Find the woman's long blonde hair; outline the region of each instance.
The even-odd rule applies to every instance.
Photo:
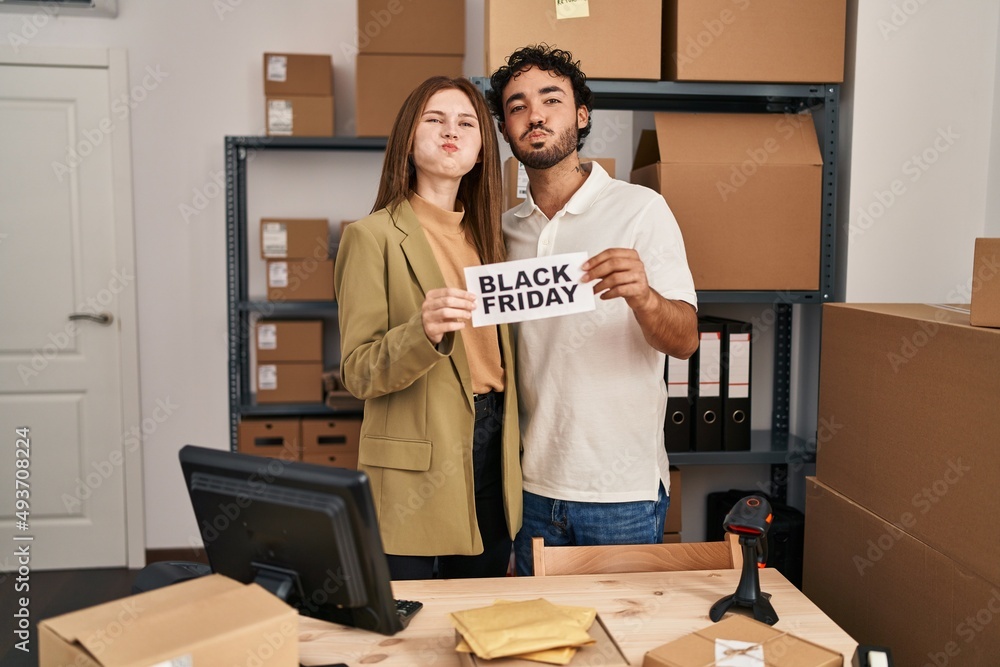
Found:
[[[417,125],[430,98],[440,90],[457,89],[465,93],[474,107],[479,121],[482,144],[480,159],[468,173],[462,177],[458,192],[458,199],[465,207],[464,223],[484,264],[503,261],[506,255],[501,226],[501,168],[498,143],[492,117],[480,92],[468,79],[437,76],[424,81],[409,95],[399,111],[389,137],[377,196],[372,212],[385,208],[392,214],[416,187],[416,171],[412,161],[413,140]]]

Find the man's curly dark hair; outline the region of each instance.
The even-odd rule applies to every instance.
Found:
[[[592,130],[592,120],[590,116],[593,109],[593,95],[586,83],[586,75],[581,71],[579,61],[574,61],[571,53],[542,43],[521,48],[515,51],[508,57],[506,65],[502,66],[490,77],[491,87],[485,95],[491,111],[499,123],[505,122],[502,94],[509,82],[519,73],[532,67],[545,71],[555,72],[568,78],[572,85],[576,107],[585,106],[588,111],[588,124],[578,132],[577,151],[581,150],[585,139]]]

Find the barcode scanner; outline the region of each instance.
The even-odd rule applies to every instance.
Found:
[[[751,495],[743,498],[737,502],[724,519],[723,526],[726,531],[738,535],[743,554],[743,563],[741,576],[736,592],[717,601],[710,610],[710,617],[713,622],[718,622],[733,605],[751,608],[756,620],[772,625],[779,620],[769,600],[770,595],[761,592],[758,569],[765,566],[767,558],[767,534],[773,517],[768,501],[761,496]]]

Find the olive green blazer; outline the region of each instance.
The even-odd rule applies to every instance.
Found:
[[[435,347],[424,334],[420,309],[427,291],[446,286],[432,250],[408,201],[391,213],[384,209],[344,228],[334,269],[341,340],[341,379],[348,391],[365,402],[358,467],[369,474],[385,552],[398,555],[474,555],[484,552],[475,512],[472,446],[475,415],[470,372],[461,332],[450,333]],[[522,497],[517,399],[509,327],[500,326],[499,335],[506,376],[502,467],[507,527],[512,539],[521,525]]]

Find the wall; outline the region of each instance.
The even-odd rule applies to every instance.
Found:
[[[857,3],[857,47],[854,85],[850,185],[849,216],[846,283],[846,301],[968,302],[974,237],[986,234],[986,209],[989,197],[995,213],[997,194],[989,189],[991,141],[995,144],[994,133],[997,60],[998,3],[978,0],[881,0]],[[996,159],[991,180],[997,184]]]
[[[120,0],[117,19],[50,17],[42,9],[30,14],[0,14],[0,34],[11,45],[127,48],[131,82],[138,86],[150,70],[160,72],[162,80],[133,99],[132,130],[142,406],[147,415],[163,400],[178,406],[172,416],[144,439],[147,548],[183,547],[198,539],[177,463],[177,450],[186,442],[221,448],[228,447],[226,288],[223,169],[223,136],[263,133],[261,53],[266,50],[334,54],[337,133],[353,134],[355,0],[300,0],[267,4],[228,0],[174,0],[168,3]],[[866,224],[862,216],[897,179],[906,190],[854,236],[847,249],[846,299],[943,301],[969,280],[972,239],[987,232],[1000,236],[1000,188],[987,188],[1000,177],[1000,140],[990,132],[1000,113],[994,82],[997,68],[998,5],[977,0],[874,0],[858,10],[857,85],[845,87],[844,142],[855,168],[843,171],[841,211],[856,227]],[[367,213],[374,194],[378,160],[369,156],[354,170],[331,158],[275,157],[252,167],[251,177],[267,183],[266,195],[283,214],[313,212],[294,188],[303,175],[328,188],[318,204],[333,220]],[[600,111],[590,143],[592,153],[618,159],[618,176],[626,177],[631,162],[632,114]],[[695,494],[766,479],[766,466],[745,467],[691,468],[684,487]],[[483,0],[467,1],[467,75],[481,75]],[[911,181],[910,157],[929,149],[951,127],[953,139],[917,181]],[[812,396],[795,396],[793,431],[814,422]],[[686,538],[699,539],[704,508],[689,502],[685,507]],[[806,350],[792,371],[814,383],[815,351]],[[897,30],[883,31],[883,22],[893,20],[893,7],[906,7]],[[797,326],[797,336],[812,336],[817,323],[807,318]],[[764,403],[755,407],[755,422],[769,422]],[[250,216],[268,213],[263,202]],[[984,224],[989,205],[990,228]]]

